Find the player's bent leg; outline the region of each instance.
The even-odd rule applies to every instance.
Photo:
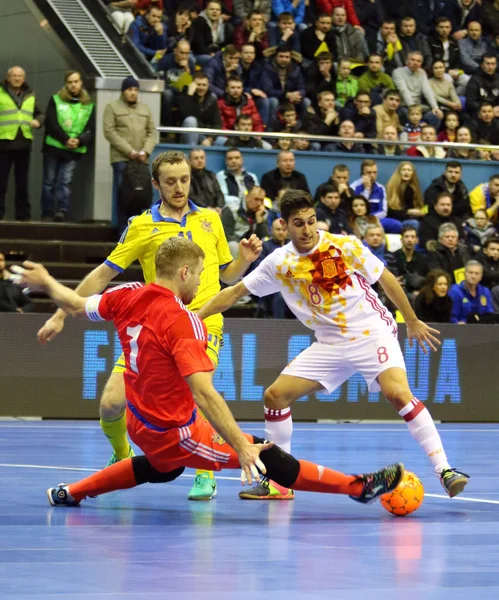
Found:
[[[300,397],[323,389],[322,385],[315,381],[294,376],[281,374],[271,386],[264,392],[265,430],[266,437],[287,452],[290,451],[293,428],[290,405]],[[268,477],[264,477],[260,483],[247,490],[241,491],[239,495],[241,499],[250,500],[294,500],[294,492],[287,487],[283,487],[277,482]]]
[[[450,467],[441,439],[430,413],[423,403],[414,397],[410,389],[405,369],[394,367],[386,370],[379,374],[377,378],[383,394],[397,410],[400,416],[405,420],[411,434],[429,458],[436,473],[449,496],[453,497],[462,492],[469,479],[468,475]]]
[[[404,472],[404,467],[402,463],[393,464],[373,473],[357,475],[349,475],[303,460],[298,460],[274,444],[270,449],[261,452],[260,457],[267,470],[267,475],[282,486],[291,487],[296,490],[336,494],[345,494],[362,503],[367,503],[395,488],[402,479]],[[264,443],[262,439],[254,437],[254,443]]]
[[[127,435],[125,407],[125,387],[123,374],[125,369],[120,369],[119,360],[105,385],[101,398],[99,410],[100,414],[100,423],[103,431],[113,448],[113,453],[108,463],[108,466],[116,462],[134,455],[133,450],[128,440]]]
[[[188,494],[188,499],[194,501],[208,501],[214,498],[217,493],[217,484],[212,471],[201,469],[197,469],[195,475],[194,482]],[[218,363],[220,347],[223,343],[222,329],[210,327],[208,330],[208,342],[206,351],[216,370]],[[202,412],[198,409],[200,415],[205,418]],[[213,371],[210,376],[213,377],[215,371]]]
[[[46,491],[49,501],[52,506],[64,505],[69,506],[78,506],[83,499],[89,496],[94,497],[117,490],[131,488],[144,483],[163,483],[172,481],[183,473],[185,467],[178,467],[168,472],[160,472],[153,468],[145,456],[139,456],[120,461],[80,481],[72,484],[61,484]]]

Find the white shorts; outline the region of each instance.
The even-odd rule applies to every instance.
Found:
[[[379,374],[388,369],[396,367],[406,370],[404,358],[400,346],[396,337],[391,335],[384,336],[370,336],[365,339],[335,345],[316,342],[302,352],[283,370],[281,374],[298,377],[319,382],[330,394],[339,387],[358,371],[364,378],[370,392],[381,391],[376,379]]]

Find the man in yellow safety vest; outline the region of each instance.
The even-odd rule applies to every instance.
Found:
[[[65,75],[65,86],[49,99],[46,113],[45,132],[46,132],[43,149],[43,177],[41,201],[42,221],[54,221],[61,222],[66,221],[70,203],[71,191],[70,187],[77,162],[86,154],[95,132],[95,116],[94,105],[83,85],[81,74],[77,71],[70,71]]]
[[[23,221],[29,220],[31,216],[28,188],[28,176],[33,134],[33,129],[39,129],[44,122],[44,117],[36,102],[35,94],[25,82],[25,70],[18,66],[13,66],[8,71],[5,81],[0,84],[0,219],[3,219],[5,212],[5,201],[9,176],[12,165],[14,165],[15,183],[15,219]]]

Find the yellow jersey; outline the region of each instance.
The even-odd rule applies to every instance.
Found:
[[[186,237],[201,247],[205,253],[204,265],[198,293],[188,308],[195,311],[220,291],[220,269],[224,268],[233,260],[219,215],[214,211],[198,207],[189,200],[189,212],[179,221],[161,215],[159,211],[160,203],[155,204],[152,208],[129,220],[129,224],[117,245],[104,263],[121,273],[136,260],[140,262],[146,284],[156,279],[155,264],[155,256],[158,248],[165,239],[177,236]]]

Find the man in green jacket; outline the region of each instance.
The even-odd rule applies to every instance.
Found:
[[[28,191],[28,177],[33,135],[33,129],[39,129],[43,123],[44,117],[36,102],[35,94],[25,82],[26,75],[24,69],[18,66],[13,66],[8,71],[5,81],[0,84],[0,220],[4,218],[5,210],[5,202],[10,171],[14,164],[15,186],[15,220],[28,221],[31,217],[31,210]]]
[[[374,104],[381,104],[383,95],[386,90],[394,90],[396,89],[391,77],[386,73],[382,71],[383,65],[383,60],[380,54],[370,54],[368,61],[368,70],[363,73],[359,78],[358,82],[360,91],[364,91],[369,92]]]
[[[50,99],[47,107],[45,127],[46,133],[43,149],[44,158],[43,165],[43,177],[41,203],[42,221],[66,221],[68,213],[71,195],[70,187],[77,162],[86,154],[95,132],[95,125],[94,104],[83,86],[81,75],[78,71],[69,71],[65,77],[65,86]]]

